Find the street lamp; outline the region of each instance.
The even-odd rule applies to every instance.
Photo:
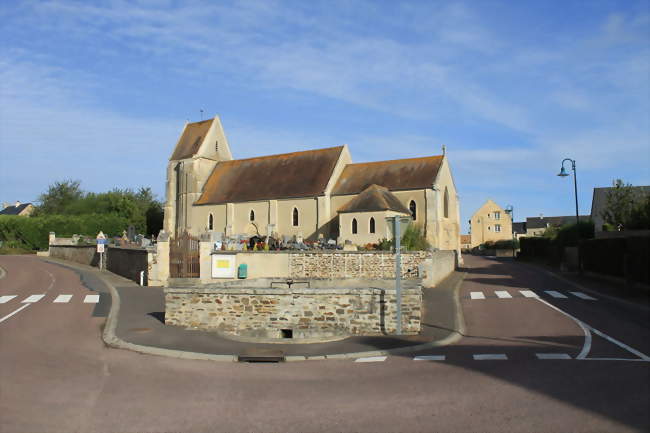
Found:
[[[511,221],[512,241],[513,258],[516,258],[516,252],[515,243],[516,235],[515,237],[514,218],[514,209],[513,205],[507,205],[505,209],[506,214],[507,214],[511,217]]]
[[[579,243],[580,239],[579,216],[578,203],[577,184],[576,167],[576,163],[574,159],[566,158],[562,161],[561,170],[558,176],[563,177],[569,176],[564,166],[565,161],[570,161],[572,165],[573,174],[574,180],[575,208],[576,212],[576,227],[578,242],[578,269],[580,273],[582,272],[580,256],[580,250]]]

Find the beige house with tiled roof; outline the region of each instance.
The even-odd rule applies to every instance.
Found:
[[[432,246],[439,249],[459,250],[460,223],[459,201],[447,157],[443,155],[428,157],[354,164],[347,145],[329,148],[237,160],[233,159],[219,117],[186,125],[168,163],[164,229],[172,236],[185,231],[196,236],[207,231],[228,235],[293,236],[307,240],[328,239],[348,240],[357,245],[376,242],[391,235],[386,226],[385,217],[398,214],[410,215],[423,230]]]
[[[489,199],[471,216],[470,223],[471,249],[489,241],[512,240],[512,223],[511,216],[500,206],[490,199]]]

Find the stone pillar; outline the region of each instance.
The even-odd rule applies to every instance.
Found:
[[[170,263],[169,258],[169,236],[165,231],[161,231],[157,239],[156,249],[149,254],[148,255],[148,264],[149,270],[148,285],[153,286],[168,286],[169,272]]]
[[[210,238],[207,233],[204,235],[202,235],[199,244],[200,279],[203,284],[211,281],[211,254],[212,253],[214,244]]]

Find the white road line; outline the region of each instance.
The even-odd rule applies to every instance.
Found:
[[[68,303],[71,299],[73,295],[60,295],[52,302],[55,303]]]
[[[591,331],[600,336],[606,339],[612,343],[632,353],[642,359],[646,361],[650,361],[650,357],[615,339],[588,325],[586,325]]]
[[[524,297],[531,298],[538,298],[539,296],[534,292],[530,290],[521,290],[519,291]]]
[[[559,292],[555,291],[545,291],[545,293],[546,293],[554,298],[558,298],[563,299],[569,298],[567,296]]]
[[[485,299],[485,294],[484,296],[483,292],[472,292],[471,291],[470,296],[472,300],[481,299]]]
[[[568,292],[575,296],[582,299],[587,300],[597,300],[597,299],[586,294],[581,292]]]
[[[40,294],[38,295],[32,295],[21,302],[24,303],[33,303],[37,302],[42,299],[45,295],[46,294]]]
[[[98,295],[86,295],[84,299],[84,303],[98,303],[99,301],[100,296]]]
[[[7,295],[3,296],[0,296],[0,304],[6,303],[16,297],[16,295]]]
[[[474,360],[506,360],[508,359],[506,354],[476,354],[472,356]]]
[[[571,356],[565,353],[538,353],[537,352],[536,357],[541,360],[559,360],[572,359]]]
[[[387,358],[387,356],[378,356],[374,357],[369,357],[358,358],[353,362],[382,362],[386,360]]]
[[[19,308],[6,316],[5,316],[2,318],[0,318],[0,323],[4,321],[17,313],[31,305],[31,303],[28,303]]]
[[[503,299],[512,298],[508,291],[496,291],[494,292],[497,297]]]
[[[446,357],[445,355],[424,355],[422,356],[416,356],[412,359],[415,361],[445,361]]]
[[[540,298],[536,299],[553,309],[570,318],[576,322],[584,332],[585,340],[581,351],[575,359],[584,359],[588,354],[591,348],[592,336],[588,326],[578,319],[558,308],[546,301]]]
[[[650,359],[640,359],[614,358],[586,358],[583,360],[588,361],[623,361],[642,362],[650,362]]]

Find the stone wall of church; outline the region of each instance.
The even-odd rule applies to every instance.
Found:
[[[381,335],[394,333],[396,327],[395,290],[366,288],[352,289],[313,289],[303,288],[281,289],[240,288],[192,289],[170,288],[165,290],[165,324],[190,328],[216,331],[223,334],[254,340],[299,339],[305,342],[341,338],[351,335]],[[402,329],[404,334],[412,335],[420,333],[422,290],[418,287],[402,289]]]

